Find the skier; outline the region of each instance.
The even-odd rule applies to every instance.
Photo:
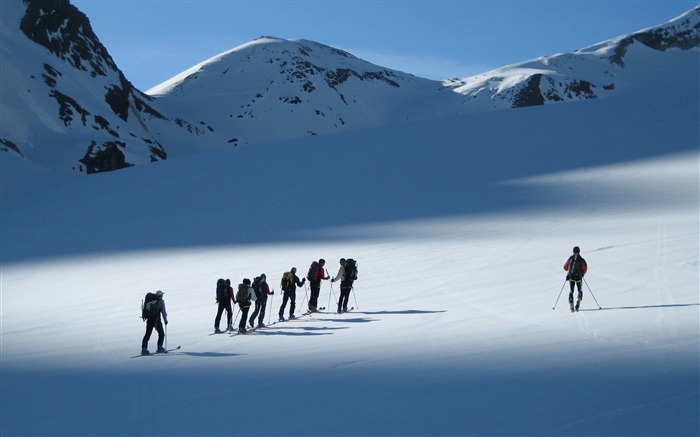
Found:
[[[217,299],[218,308],[217,313],[215,320],[215,333],[221,333],[221,330],[219,328],[222,315],[223,311],[226,311],[227,317],[227,327],[226,332],[233,332],[232,321],[232,309],[231,302],[236,303],[230,279],[226,279],[222,285],[226,296],[223,300]]]
[[[354,278],[352,272],[348,271],[348,269],[354,269],[354,261],[341,258],[339,262],[340,263],[340,267],[336,276],[330,281],[333,282],[340,280],[341,281],[340,290],[340,297],[338,303],[338,308],[337,313],[341,314],[348,311],[348,302],[350,293],[353,287]]]
[[[273,295],[275,291],[271,291],[266,281],[266,276],[264,273],[253,280],[253,287],[256,297],[254,311],[250,318],[249,322],[251,327],[256,327],[255,322],[255,318],[258,317],[257,329],[265,326],[263,322],[266,308],[267,298],[268,295]]]
[[[310,283],[310,296],[308,306],[308,311],[313,312],[317,311],[321,280],[326,280],[330,279],[325,273],[324,267],[325,263],[325,259],[319,259],[319,262],[313,261],[308,271],[307,278]]]
[[[301,287],[305,284],[306,278],[300,280],[296,274],[297,270],[296,267],[292,267],[290,271],[284,273],[281,282],[281,286],[283,293],[283,301],[279,311],[279,321],[284,321],[284,312],[288,299],[290,302],[290,311],[289,319],[293,319],[295,318],[294,314],[296,305],[295,303],[296,299],[296,286]]]
[[[236,296],[236,301],[238,302],[241,313],[241,318],[238,331],[241,334],[246,334],[246,327],[247,315],[252,301],[256,299],[255,293],[251,285],[251,279],[245,278],[242,283],[238,285],[238,290]]]
[[[587,272],[587,264],[584,258],[580,256],[580,248],[576,245],[573,249],[573,254],[568,259],[563,267],[567,274],[566,278],[570,284],[569,303],[571,312],[578,311],[583,297],[582,288],[582,281],[584,276]],[[578,289],[578,297],[574,306],[574,289],[576,285]]]
[[[155,311],[146,318],[146,330],[142,342],[142,346],[141,355],[149,355],[148,345],[154,326],[158,333],[157,348],[157,353],[166,353],[165,347],[163,347],[165,335],[163,327],[163,323],[166,325],[168,324],[166,308],[163,298],[164,292],[159,290],[155,293],[156,307]],[[163,322],[161,324],[161,314]],[[153,293],[149,293],[150,296]]]

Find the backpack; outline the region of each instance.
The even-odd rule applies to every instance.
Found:
[[[249,287],[245,284],[239,284],[238,286],[238,290],[236,294],[236,301],[240,303],[240,302],[244,302],[249,301],[248,288]]]
[[[347,280],[353,281],[357,279],[357,275],[358,271],[356,261],[352,259],[346,259],[344,269],[344,280],[349,281]]]
[[[255,277],[252,286],[254,290],[256,297],[257,300],[262,300],[266,298],[266,294],[262,289],[261,283],[262,285],[262,278],[260,277]]]
[[[228,288],[226,284],[225,280],[221,278],[217,280],[216,291],[216,302],[221,303],[226,303],[229,297],[228,294]]]
[[[294,284],[294,275],[290,272],[285,272],[282,277],[280,285],[283,290],[290,290]]]
[[[307,275],[307,279],[310,281],[317,279],[318,273],[320,269],[320,265],[317,261],[313,261],[310,267]]]
[[[154,293],[148,292],[142,301],[142,318],[144,321],[150,318],[158,316],[158,296]]]
[[[582,275],[582,265],[581,267],[582,262],[586,262],[579,256],[572,256],[570,259],[569,274],[572,279],[577,280],[581,279]]]

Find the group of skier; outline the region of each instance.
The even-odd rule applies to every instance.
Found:
[[[313,260],[306,277],[301,279],[296,275],[297,269],[293,267],[282,275],[281,284],[283,300],[278,313],[278,321],[285,321],[284,315],[287,303],[290,302],[289,319],[295,319],[296,299],[296,289],[303,286],[309,280],[310,296],[308,302],[308,313],[317,312],[321,284],[322,280],[340,281],[340,295],[337,305],[337,313],[341,314],[348,311],[349,296],[357,276],[357,266],[355,260],[341,258],[339,270],[335,277],[331,278],[325,269],[325,259]],[[221,333],[220,323],[224,310],[227,314],[227,332],[233,332],[232,319],[232,304],[238,304],[241,312],[241,318],[238,328],[238,333],[247,333],[246,322],[252,327],[265,327],[263,320],[267,304],[267,297],[275,294],[268,284],[264,273],[252,280],[244,278],[235,295],[229,279],[218,279],[217,284],[217,300],[218,308],[214,323],[215,333]],[[148,344],[153,328],[158,332],[157,353],[168,352],[163,346],[165,335],[163,325],[167,325],[168,321],[162,290],[155,293],[147,293],[142,306],[142,316],[146,324],[146,331],[142,341],[142,355],[149,355]],[[572,254],[567,260],[563,267],[567,273],[566,278],[570,285],[570,292],[568,298],[571,312],[578,312],[583,297],[582,280],[588,269],[587,263],[580,253],[580,247],[575,246]],[[248,317],[249,309],[255,303],[253,313]],[[577,287],[578,293],[574,301],[574,292]]]
[[[341,281],[340,298],[338,302],[338,313],[347,312],[348,299],[354,281],[357,277],[357,268],[354,260],[341,258],[340,267],[337,275],[331,279],[326,272],[324,259],[313,261],[305,278],[301,279],[296,275],[297,269],[293,267],[282,275],[280,283],[283,295],[282,303],[278,312],[278,321],[284,321],[285,308],[289,302],[289,319],[295,319],[296,301],[296,288],[304,286],[307,280],[309,281],[310,294],[308,306],[308,313],[316,312],[318,308],[318,300],[322,280]],[[227,312],[228,326],[226,331],[233,332],[231,303],[238,304],[240,309],[241,317],[237,332],[243,334],[247,333],[246,320],[250,327],[256,328],[265,327],[263,321],[267,305],[267,297],[275,294],[268,285],[266,275],[263,273],[252,281],[246,277],[238,287],[238,291],[234,294],[229,280],[225,280],[225,292],[221,294],[217,283],[217,297],[218,309],[214,325],[215,333],[222,333],[219,327],[223,311]],[[255,304],[253,312],[249,318],[248,314],[253,303]]]

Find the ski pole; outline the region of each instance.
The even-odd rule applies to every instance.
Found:
[[[551,309],[555,310],[556,306],[557,305],[564,288],[564,287],[566,284],[567,280],[565,280],[563,284],[558,297],[553,308]]]
[[[301,308],[303,308],[304,304],[308,299],[308,284],[305,282],[304,284],[305,296],[303,301],[301,302],[300,307]]]
[[[273,300],[274,296],[274,291],[273,289],[273,294],[270,299],[269,311],[268,314],[268,324],[270,324],[271,317],[272,305]]]
[[[327,306],[327,310],[330,306],[331,296],[333,292],[333,284],[331,283],[329,295],[329,300]]]
[[[167,324],[165,324],[165,333],[164,338],[165,336],[164,341],[165,348],[167,351]]]
[[[599,309],[603,309],[602,308],[595,297],[590,287],[583,277],[582,279],[586,285],[586,286],[589,290],[590,293],[597,305],[598,305]]]
[[[239,314],[241,310],[240,311],[240,307],[239,305],[234,319],[232,325],[232,327],[236,325],[236,322]]]
[[[355,302],[356,302],[355,308],[359,310],[359,305],[356,298],[354,291],[354,286],[352,287],[351,288]]]

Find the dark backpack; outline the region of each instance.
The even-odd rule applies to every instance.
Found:
[[[154,293],[147,293],[142,301],[142,318],[144,321],[150,318],[156,317],[158,314],[158,296]]]
[[[249,301],[248,288],[249,287],[245,284],[239,284],[238,286],[238,290],[236,294],[236,301],[240,303]]]
[[[579,280],[582,278],[582,262],[586,262],[579,256],[574,255],[570,257],[569,272],[570,279]]]
[[[262,278],[260,277],[255,277],[252,286],[254,290],[256,297],[257,300],[262,300],[266,298],[266,295],[262,289]]]
[[[353,281],[357,279],[357,275],[358,271],[356,261],[352,259],[346,259],[344,269],[344,280],[349,281]]]
[[[216,291],[216,301],[219,303],[226,303],[229,298],[228,293],[228,288],[226,284],[225,280],[221,278],[217,280]]]
[[[307,279],[310,281],[317,279],[319,270],[320,270],[320,265],[317,261],[313,261],[310,267],[307,275]]]

